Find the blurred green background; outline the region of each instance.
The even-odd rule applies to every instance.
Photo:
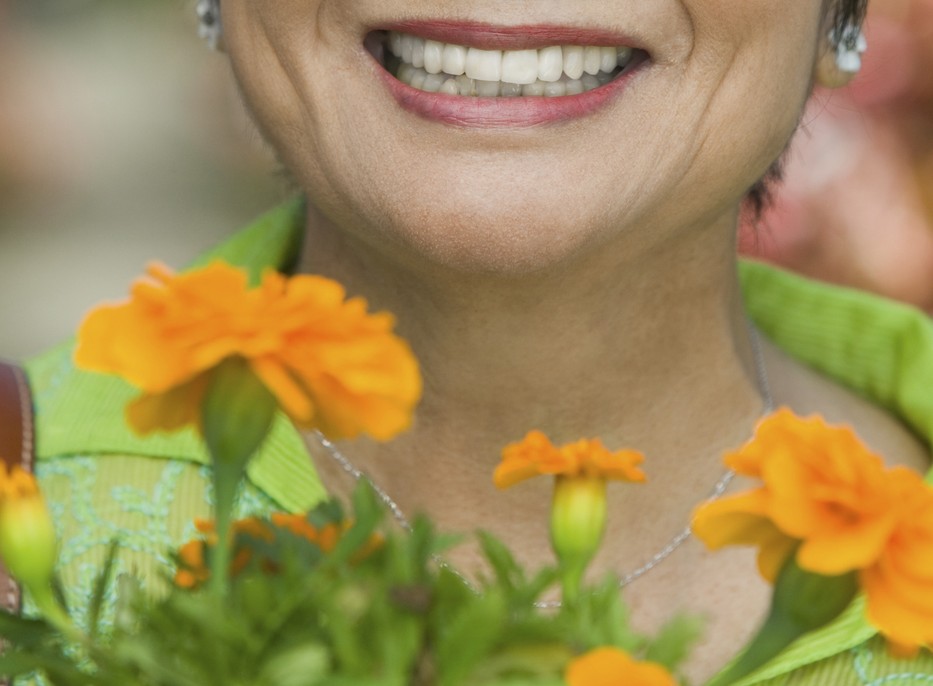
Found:
[[[292,192],[245,115],[223,55],[212,53],[198,39],[193,0],[0,0],[0,357],[22,360],[70,336],[86,309],[105,299],[122,298],[131,279],[153,258],[178,267]]]

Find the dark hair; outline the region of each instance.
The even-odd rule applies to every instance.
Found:
[[[769,169],[763,178],[758,181],[749,191],[746,197],[746,210],[752,218],[758,218],[770,203],[774,186],[782,180],[783,170],[783,155]],[[831,26],[836,29],[837,35],[841,35],[843,29],[847,26],[860,25],[863,21],[867,10],[868,0],[833,0],[832,10],[833,14]]]

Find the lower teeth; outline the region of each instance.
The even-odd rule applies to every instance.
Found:
[[[426,92],[475,97],[558,97],[568,95],[575,95],[595,89],[613,80],[623,69],[618,69],[611,74],[601,72],[594,76],[585,73],[581,79],[570,79],[564,74],[557,82],[545,82],[539,80],[532,84],[522,85],[496,81],[486,81],[471,79],[464,75],[454,76],[443,74],[430,74],[422,68],[418,68],[406,63],[400,63],[390,70],[397,79],[410,86]]]

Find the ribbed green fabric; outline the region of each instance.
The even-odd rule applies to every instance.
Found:
[[[36,394],[38,475],[58,521],[65,548],[65,578],[73,587],[72,598],[79,603],[111,537],[121,536],[131,544],[120,566],[152,579],[167,562],[163,552],[191,536],[190,520],[208,513],[209,486],[206,455],[192,433],[140,439],[129,431],[123,419],[123,408],[134,390],[116,379],[77,371],[71,361],[73,346],[69,342],[26,364]],[[816,283],[761,264],[743,262],[739,268],[748,311],[759,328],[786,352],[893,412],[931,446],[933,439],[933,327],[927,317],[913,309],[862,293]],[[863,622],[860,608],[854,608],[838,622],[808,637],[744,682],[741,686],[802,686],[888,683],[933,685],[933,660],[926,657],[917,662],[888,664],[878,641],[866,643],[875,633]],[[251,468],[240,511],[265,512],[275,508],[302,512],[325,496],[299,433],[282,417]],[[303,203],[297,201],[274,211],[195,263],[221,258],[249,269],[254,282],[270,265],[287,270],[298,255],[304,218]],[[871,661],[874,671],[858,670]]]

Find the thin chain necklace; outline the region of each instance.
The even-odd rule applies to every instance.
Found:
[[[409,533],[412,529],[411,523],[401,508],[390,495],[367,475],[355,466],[332,442],[319,432],[315,430],[314,435],[324,449],[339,466],[356,481],[365,480],[390,512],[398,524]],[[749,322],[748,326],[759,391],[764,402],[763,416],[770,414],[776,409],[766,368],[759,334],[756,328]],[[686,541],[692,536],[691,527],[688,525],[679,532],[660,550],[642,565],[622,575],[619,582],[620,590],[657,566],[666,559]],[[737,474],[730,469],[724,472],[709,494],[708,499],[716,499],[722,496]],[[445,560],[439,556],[434,557],[436,563],[453,572],[475,590],[474,586]],[[560,608],[560,601],[542,601],[534,604],[540,608]]]

